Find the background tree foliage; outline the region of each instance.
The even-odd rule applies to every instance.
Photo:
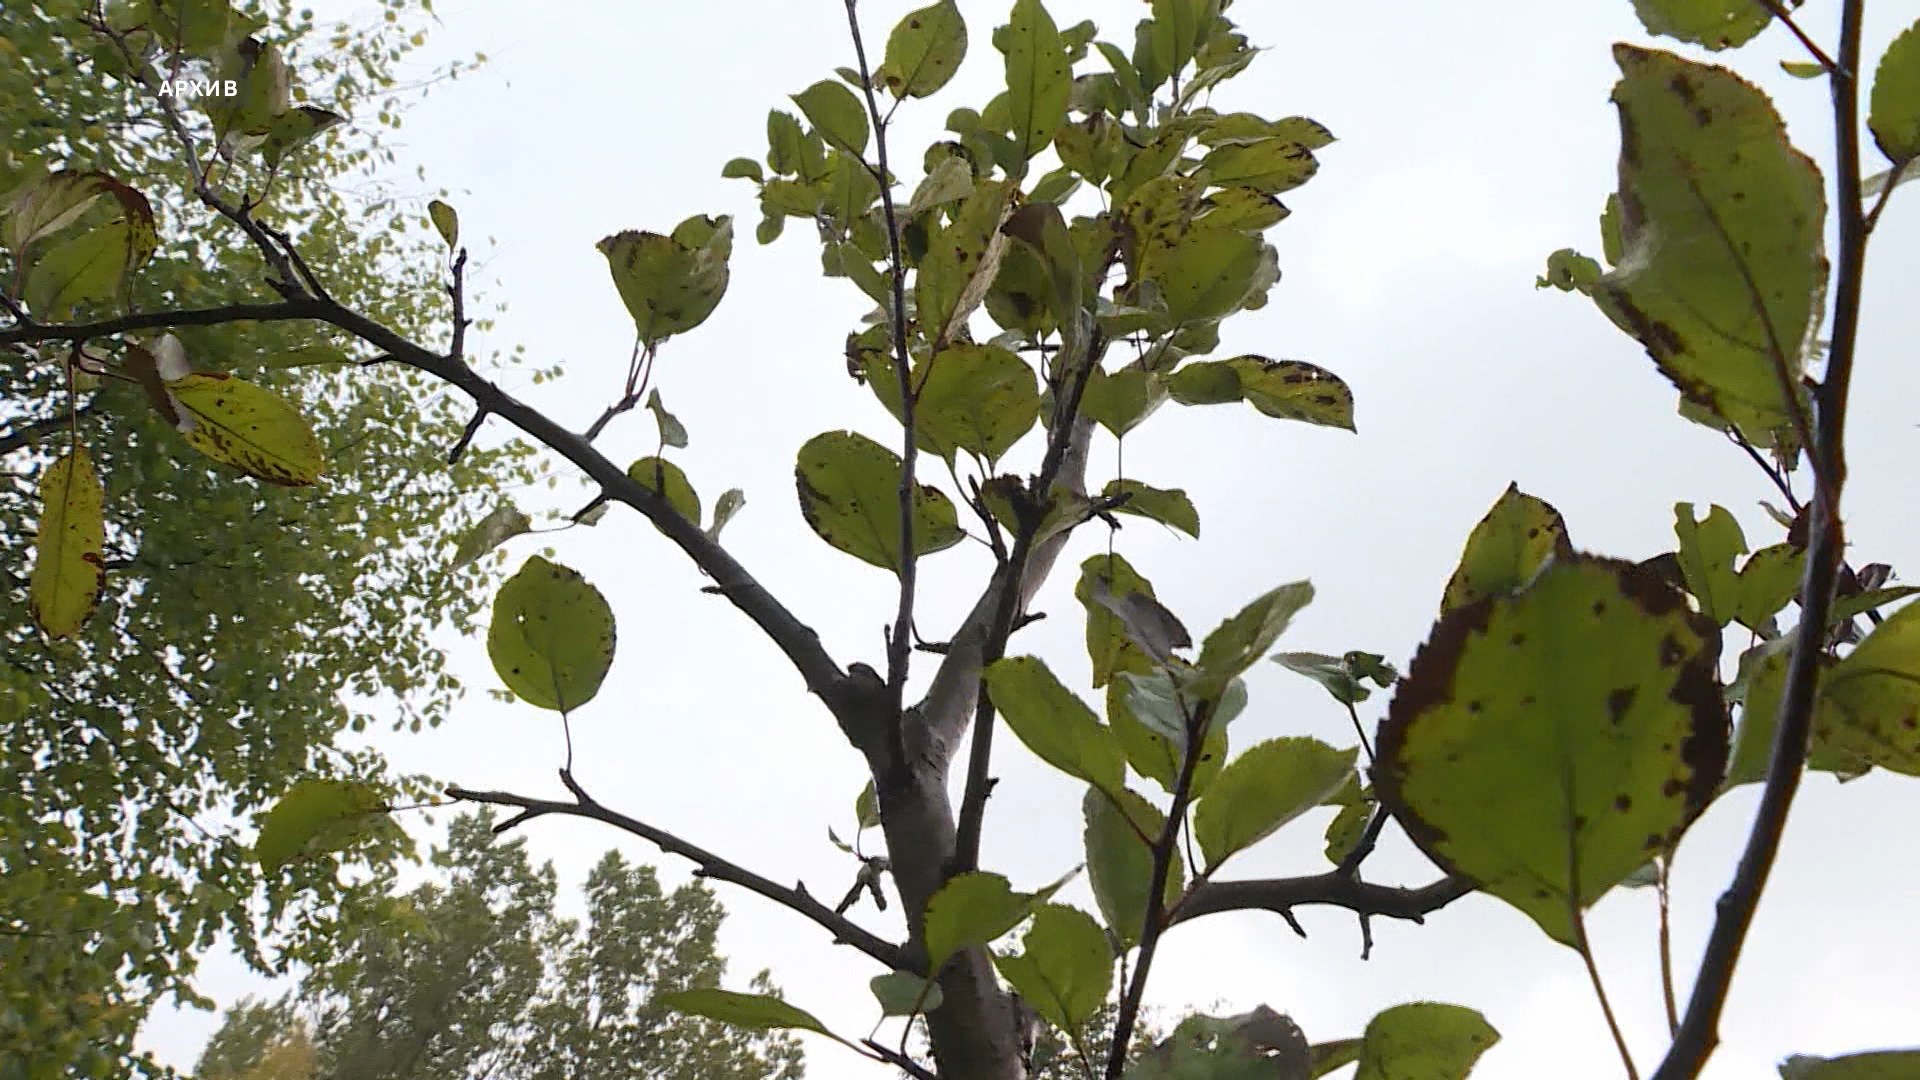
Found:
[[[0,1063],[0,1076],[105,1075],[129,1055],[133,1030],[156,999],[190,989],[195,956],[226,935],[255,963],[269,964],[268,926],[319,931],[343,888],[331,874],[261,875],[238,828],[300,776],[382,777],[381,759],[340,739],[383,714],[411,727],[439,722],[460,690],[428,631],[438,620],[469,627],[486,579],[480,567],[448,567],[446,537],[474,519],[493,490],[534,477],[523,449],[479,449],[448,469],[443,452],[463,422],[444,392],[399,366],[353,367],[350,342],[292,323],[187,327],[178,332],[197,368],[239,373],[295,400],[324,430],[325,482],[297,490],[237,479],[233,469],[190,453],[133,386],[110,378],[76,395],[73,424],[106,486],[105,586],[92,619],[77,636],[50,642],[30,618],[27,575],[41,518],[37,476],[69,443],[61,350],[0,350],[0,828]],[[180,227],[194,215],[187,169],[144,94],[81,22],[94,6],[79,0],[0,5],[0,190],[13,189],[37,160],[109,173],[148,192],[171,240],[133,280],[127,302],[142,310],[205,306],[259,287],[262,257],[240,234]],[[330,287],[394,325],[423,331],[447,310],[420,249],[417,211],[380,172],[403,103],[419,89],[399,86],[393,72],[422,39],[410,4],[362,26],[323,28],[289,2],[251,10],[283,46],[299,81],[353,123],[290,160],[261,214],[313,252]],[[375,864],[392,856],[392,843],[365,854]],[[112,9],[139,18],[140,4]]]
[[[358,927],[341,951],[304,977],[298,991],[274,1002],[245,1001],[230,1009],[195,1069],[198,1080],[416,1080],[460,1076],[534,1080],[598,1077],[655,1080],[795,1080],[803,1074],[800,1049],[789,1035],[754,1035],[661,1008],[652,1001],[657,994],[718,984],[726,966],[714,946],[723,911],[709,889],[697,881],[665,892],[651,867],[631,864],[612,850],[593,868],[586,883],[587,917],[582,923],[555,915],[552,866],[531,867],[521,840],[495,841],[490,816],[468,813],[456,818],[432,862],[446,871],[445,880],[419,886],[394,908],[399,918]],[[764,971],[752,981],[762,991],[773,990]]]

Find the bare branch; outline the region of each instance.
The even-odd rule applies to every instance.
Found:
[[[793,910],[833,933],[835,942],[851,945],[893,970],[910,970],[905,951],[845,918],[811,896],[803,886],[785,887],[666,831],[606,807],[589,796],[567,770],[560,771],[561,779],[574,795],[574,801],[549,800],[496,791],[479,791],[456,786],[448,786],[445,793],[452,799],[513,808],[519,812],[495,828],[496,833],[548,814],[587,818],[604,822],[644,839],[664,851],[695,862],[700,876],[738,885]]]
[[[1770,873],[1806,760],[1818,672],[1845,544],[1840,500],[1846,477],[1844,439],[1849,387],[1855,358],[1867,228],[1860,197],[1861,169],[1858,124],[1859,71],[1864,0],[1843,0],[1839,57],[1829,74],[1836,139],[1838,246],[1832,342],[1825,377],[1815,391],[1817,433],[1808,445],[1816,474],[1805,573],[1800,598],[1803,611],[1786,674],[1765,786],[1748,840],[1731,884],[1716,906],[1716,917],[1685,1014],[1667,1054],[1651,1080],[1687,1080],[1698,1075],[1718,1043],[1719,1020],[1751,922]]]

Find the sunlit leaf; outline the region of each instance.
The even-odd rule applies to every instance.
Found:
[[[1507,594],[1525,585],[1553,556],[1572,554],[1565,523],[1556,508],[1511,484],[1470,533],[1458,565],[1447,586],[1442,604],[1443,611],[1460,607],[1486,597]]]
[[[168,391],[194,423],[182,434],[187,442],[206,456],[238,468],[259,480],[282,486],[304,486],[314,483],[326,469],[326,451],[301,412],[285,399],[261,387],[222,374],[200,372],[168,384]]]

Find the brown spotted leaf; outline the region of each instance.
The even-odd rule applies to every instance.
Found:
[[[195,373],[166,385],[174,403],[190,424],[182,423],[183,437],[196,449],[211,458],[236,467],[262,481],[283,486],[305,486],[316,482],[326,464],[325,451],[309,424],[292,403],[261,387],[220,373]]]
[[[1421,849],[1438,863],[1525,912],[1553,939],[1572,946],[1580,913],[1676,839],[1712,798],[1729,754],[1725,710],[1715,671],[1721,644],[1718,626],[1689,610],[1684,594],[1632,563],[1571,554],[1552,561],[1523,591],[1486,597],[1443,614],[1397,690],[1377,744],[1376,791]]]
[[[796,478],[802,512],[810,527],[829,544],[872,565],[897,571],[902,566],[899,490],[902,471],[902,459],[880,444],[854,432],[827,432],[808,440],[798,455]],[[913,548],[916,555],[924,555],[956,545],[964,537],[953,502],[938,489],[921,483],[914,497]]]
[[[1449,610],[1492,595],[1509,593],[1525,585],[1550,557],[1571,552],[1564,520],[1553,506],[1511,485],[1470,533],[1459,564],[1446,589],[1442,609]]]
[[[62,638],[78,632],[96,606],[104,573],[103,552],[105,539],[103,486],[86,450],[77,445],[47,468],[40,482],[41,513],[37,528],[34,565],[29,578],[29,606],[34,621],[52,638]]]
[[[497,674],[515,695],[535,706],[567,713],[594,698],[611,666],[615,648],[614,613],[601,593],[573,569],[533,555],[501,588],[493,606],[487,648]]]
[[[1728,71],[1661,52],[1617,45],[1614,53],[1624,75],[1613,91],[1622,129],[1618,223],[1622,250],[1614,268],[1591,285],[1590,295],[1613,322],[1643,345],[1663,374],[1679,388],[1692,418],[1730,422],[1758,446],[1779,446],[1804,398],[1798,380],[1818,328],[1829,266],[1823,251],[1824,184],[1817,166],[1788,141],[1782,121],[1764,92]]]

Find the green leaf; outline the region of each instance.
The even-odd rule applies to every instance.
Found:
[[[67,239],[32,260],[23,290],[29,306],[41,318],[59,318],[92,302],[110,300],[118,296],[132,261],[133,234],[124,222],[109,222]]]
[[[1822,239],[1825,204],[1823,181],[1814,163],[1788,142],[1781,120],[1763,92],[1723,69],[1692,63],[1675,56],[1619,44],[1614,53],[1625,75],[1613,92],[1621,116],[1620,233],[1625,249],[1615,268],[1593,284],[1590,295],[1611,320],[1640,342],[1690,405],[1722,416],[1757,446],[1776,446],[1805,402],[1799,376],[1818,328],[1828,274]]]
[[[1248,233],[1257,233],[1289,217],[1291,211],[1273,195],[1250,187],[1231,187],[1211,193],[1203,202],[1205,209],[1195,223],[1204,228],[1225,228]]]
[[[709,538],[717,541],[721,532],[725,527],[745,504],[744,492],[739,488],[725,490],[716,501],[711,522],[705,531]]]
[[[1049,288],[1044,294],[1048,308],[1060,328],[1068,354],[1077,355],[1082,337],[1084,274],[1081,255],[1058,206],[1030,203],[1012,210],[1003,227],[1005,234],[1020,242],[1042,265]]]
[[[921,446],[951,462],[957,451],[963,450],[986,457],[990,467],[1037,423],[1041,406],[1037,377],[1031,367],[1017,355],[996,345],[950,345],[926,362],[915,411],[916,430]]]
[[[933,1011],[943,1003],[943,991],[939,985],[910,972],[893,971],[870,979],[870,989],[881,1006],[883,1016],[911,1016]]]
[[[1779,1068],[1782,1080],[1910,1080],[1920,1073],[1920,1050],[1889,1050],[1853,1054],[1835,1058],[1819,1058],[1802,1055],[1790,1056]]]
[[[305,779],[293,785],[265,816],[253,849],[262,868],[270,874],[293,862],[339,851],[365,836],[388,810],[385,796],[372,785],[352,781]]]
[[[1648,33],[1672,37],[1716,51],[1744,45],[1769,25],[1773,17],[1766,5],[1758,0],[1634,0],[1634,7]]]
[[[1777,726],[1780,698],[1785,682],[1794,636],[1789,634],[1763,643],[1741,656],[1739,676],[1726,696],[1741,703],[1739,722],[1735,726],[1724,789],[1764,780],[1767,775]],[[1842,780],[1858,777],[1871,769],[1873,763],[1849,748],[1842,727],[1848,720],[1823,693],[1816,701],[1816,709],[1806,760],[1807,769],[1832,773]],[[1830,677],[1831,660],[1821,664]]]
[[[759,183],[764,181],[764,175],[759,162],[754,159],[745,157],[736,157],[728,161],[723,167],[721,173],[722,178],[746,178]]]
[[[909,97],[924,98],[944,87],[957,71],[967,52],[968,36],[966,25],[955,0],[944,1],[910,12],[898,22],[888,38],[880,83],[897,98]]]
[[[1062,771],[1106,791],[1120,790],[1124,781],[1124,760],[1111,732],[1084,702],[1062,685],[1041,660],[1032,656],[1000,659],[987,668],[984,681],[993,704],[1017,738],[1038,757]]]
[[[29,604],[33,620],[50,638],[63,638],[78,632],[94,610],[104,578],[104,487],[85,448],[77,445],[46,468],[39,486],[41,509],[35,540],[35,562],[29,578]]]
[[[1096,599],[1096,585],[1104,587],[1106,597],[1119,598],[1138,593],[1154,598],[1153,586],[1117,554],[1095,554],[1083,562],[1074,593],[1087,612],[1085,637],[1093,673],[1092,687],[1105,686],[1117,671],[1148,672],[1153,664],[1132,641],[1110,605]]]
[[[1732,614],[1736,621],[1757,631],[1768,625],[1775,615],[1797,596],[1804,573],[1805,552],[1788,542],[1759,549],[1750,556],[1740,570]]]
[[[983,947],[1005,935],[1027,919],[1036,905],[1051,895],[1052,887],[1032,895],[1013,891],[1007,878],[999,874],[975,871],[958,874],[947,880],[927,902],[924,933],[930,969],[937,971],[953,955],[965,949]]]
[[[1702,613],[1722,627],[1732,620],[1738,596],[1738,576],[1734,567],[1735,558],[1748,550],[1739,524],[1728,511],[1716,505],[1711,508],[1705,521],[1696,522],[1692,504],[1682,502],[1675,505],[1675,532],[1679,542],[1678,558],[1688,589],[1698,601]]]
[[[1364,799],[1342,807],[1326,828],[1324,854],[1328,861],[1336,866],[1340,866],[1359,843],[1364,834],[1366,825],[1374,810],[1376,804],[1370,799]]]
[[[821,80],[792,98],[820,135],[832,146],[857,156],[863,154],[870,136],[869,117],[858,97],[845,84],[832,80]]]
[[[993,956],[994,964],[1005,979],[1041,1017],[1061,1031],[1073,1037],[1101,1010],[1111,990],[1115,956],[1106,933],[1092,917],[1074,907],[1048,904],[1037,909],[1023,940],[1023,953]]]
[[[1816,716],[1816,733],[1834,748],[1903,775],[1920,776],[1920,606],[1908,605],[1888,617],[1831,670],[1821,687],[1822,710]]]
[[[471,564],[509,539],[529,533],[533,527],[531,519],[510,502],[502,501],[468,532],[457,544],[452,565],[458,567]]]
[[[661,441],[666,447],[685,448],[688,444],[688,432],[678,419],[666,410],[658,390],[654,389],[650,393],[645,407],[654,414]],[[693,520],[698,520],[697,514]]]
[[[1080,415],[1099,423],[1117,436],[1126,434],[1154,412],[1166,400],[1167,394],[1163,382],[1141,368],[1129,367],[1112,374],[1094,366],[1089,370],[1080,401]]]
[[[450,251],[458,249],[459,225],[457,211],[450,205],[436,198],[428,203],[428,215],[431,223]]]
[[[1572,554],[1564,520],[1554,506],[1522,491],[1512,483],[1470,533],[1457,568],[1447,585],[1442,604],[1443,612],[1489,597],[1508,594],[1526,585],[1551,558]]]
[[[1283,138],[1268,138],[1248,143],[1232,142],[1217,146],[1202,159],[1201,168],[1211,185],[1226,188],[1243,188],[1269,196],[1300,187],[1317,173],[1318,163],[1310,149],[1295,141]]]
[[[1184,762],[1188,741],[1183,727],[1170,733],[1175,718],[1168,715],[1178,706],[1169,699],[1143,692],[1135,681],[1143,677],[1131,672],[1108,683],[1106,700],[1108,723],[1134,772],[1153,781],[1170,794],[1175,790]],[[1244,703],[1244,684],[1236,680],[1218,708],[1204,738],[1189,786],[1190,795],[1196,799],[1207,791],[1226,763],[1229,751],[1227,723]],[[1146,677],[1149,689],[1161,685],[1150,677]],[[1143,721],[1135,711],[1136,706],[1150,718]]]
[[[1306,736],[1272,739],[1254,746],[1229,761],[1194,810],[1193,831],[1211,871],[1232,855],[1260,841],[1296,817],[1316,807],[1353,777],[1357,748],[1339,750]]]
[[[960,205],[951,224],[929,229],[927,255],[920,263],[914,282],[915,307],[923,329],[938,348],[951,341],[968,316],[983,302],[999,265],[1006,238],[999,230],[1008,209],[1011,185],[1005,182],[980,182]]]
[[[305,418],[293,404],[264,388],[218,373],[198,372],[167,384],[167,388],[189,421],[182,437],[206,457],[234,466],[257,479],[280,486],[305,486],[314,483],[326,468],[326,452]]]
[[[1184,489],[1159,489],[1134,480],[1116,479],[1108,482],[1102,492],[1103,498],[1113,498],[1126,493],[1128,500],[1113,509],[1117,512],[1145,517],[1178,529],[1197,539],[1200,531],[1200,524],[1196,509]]]
[[[874,441],[851,431],[826,432],[808,441],[799,451],[796,476],[802,512],[812,530],[831,545],[867,563],[897,572],[902,565],[899,490],[903,465],[898,456]],[[955,506],[945,494],[930,485],[919,484],[914,499],[913,544],[915,555],[926,555],[955,545],[963,538]]]
[[[1396,1006],[1377,1014],[1366,1027],[1355,1080],[1398,1080],[1415,1076],[1423,1080],[1465,1080],[1480,1056],[1501,1037],[1478,1011],[1460,1006],[1434,1003],[1414,1003]]]
[[[907,211],[907,218],[916,218],[934,207],[968,197],[974,190],[973,170],[964,157],[949,156],[944,158],[930,170],[912,195]]]
[[[756,1031],[783,1029],[805,1030],[839,1040],[813,1015],[775,996],[743,993],[714,988],[696,989],[657,993],[651,998],[654,1004],[676,1012],[702,1017],[733,1027]]]
[[[1261,658],[1286,628],[1292,617],[1313,599],[1314,591],[1310,582],[1300,581],[1281,586],[1266,593],[1220,624],[1203,642],[1197,666],[1204,673],[1208,687],[1223,687],[1226,682],[1239,675]],[[1206,694],[1210,699],[1215,693],[1211,689]]]
[[[1231,1017],[1191,1016],[1181,1022],[1171,1037],[1146,1052],[1126,1074],[1128,1080],[1295,1080],[1309,1075],[1313,1067],[1313,1054],[1302,1031],[1291,1019],[1263,1005],[1246,1014]]]
[[[308,105],[302,105],[281,112],[273,118],[259,147],[262,159],[269,168],[277,168],[290,154],[311,142],[327,131],[348,121],[346,117],[326,109]]]
[[[251,21],[243,21],[226,0],[140,0],[142,22],[154,28],[165,42],[191,55],[203,56],[225,44],[236,31],[244,32],[252,26]]]
[[[1821,63],[1810,61],[1801,61],[1781,60],[1780,65],[1784,72],[1796,78],[1805,79],[1815,79],[1825,77],[1828,73],[1827,68]]]
[[[694,216],[682,222],[670,236],[629,230],[602,239],[595,247],[608,259],[616,288],[635,322],[641,340],[649,346],[698,326],[710,316],[725,294],[728,284],[732,233],[731,216]]]
[[[1920,21],[1916,21],[1899,34],[1884,53],[1876,72],[1871,93],[1868,125],[1879,148],[1896,165],[1903,165],[1920,156]]]
[[[534,706],[566,713],[593,699],[611,667],[615,649],[614,614],[601,593],[574,570],[535,555],[502,586],[494,602],[487,645],[496,673],[513,693]]]
[[[1258,355],[1247,355],[1224,361],[1237,375],[1242,396],[1260,412],[1268,416],[1354,431],[1354,399],[1351,391],[1342,380],[1330,372],[1311,364],[1290,360],[1272,360]]]
[[[1229,229],[1195,229],[1188,232],[1155,266],[1154,276],[1165,298],[1169,318],[1175,327],[1216,320],[1238,309],[1255,288],[1263,260],[1271,250],[1257,237]]]
[[[874,782],[869,780],[856,799],[855,814],[859,828],[863,830],[876,827],[882,823]]]
[[[1126,789],[1113,795],[1090,787],[1083,800],[1087,865],[1090,884],[1106,925],[1125,948],[1139,943],[1151,894],[1153,854],[1148,838],[1157,843],[1165,824],[1165,816],[1138,794]],[[1184,863],[1177,849],[1173,853],[1164,894],[1164,907],[1174,902],[1184,891]]]
[[[634,461],[627,469],[627,475],[639,485],[664,496],[669,505],[683,518],[697,526],[702,519],[702,503],[684,472],[677,464],[657,456],[650,455]]]
[[[1380,798],[1429,857],[1528,914],[1554,940],[1573,945],[1577,913],[1675,841],[1715,794],[1727,759],[1725,713],[1716,677],[1721,632],[1711,621],[1688,610],[1684,595],[1646,567],[1590,556],[1555,557],[1520,593],[1488,596],[1442,615],[1399,686],[1379,735],[1373,779]]]
[[[1372,679],[1382,690],[1390,687],[1398,680],[1398,671],[1380,655],[1357,651],[1350,651],[1340,657],[1310,652],[1291,652],[1274,654],[1271,660],[1320,684],[1338,701],[1344,704],[1357,704],[1371,697],[1371,690],[1365,686],[1365,680]]]
[[[1315,1044],[1310,1047],[1311,1063],[1308,1075],[1309,1080],[1316,1080],[1358,1060],[1363,1046],[1363,1039],[1348,1039]]]
[[[1226,361],[1200,361],[1183,365],[1168,378],[1167,385],[1170,396],[1178,403],[1189,406],[1238,402],[1244,398],[1238,369]]]
[[[1046,148],[1065,118],[1072,83],[1071,62],[1055,23],[1040,0],[1015,0],[1008,25],[994,35],[994,43],[1004,55],[1011,130],[1018,164],[1012,171],[1017,175],[1024,172],[1024,163]]]

